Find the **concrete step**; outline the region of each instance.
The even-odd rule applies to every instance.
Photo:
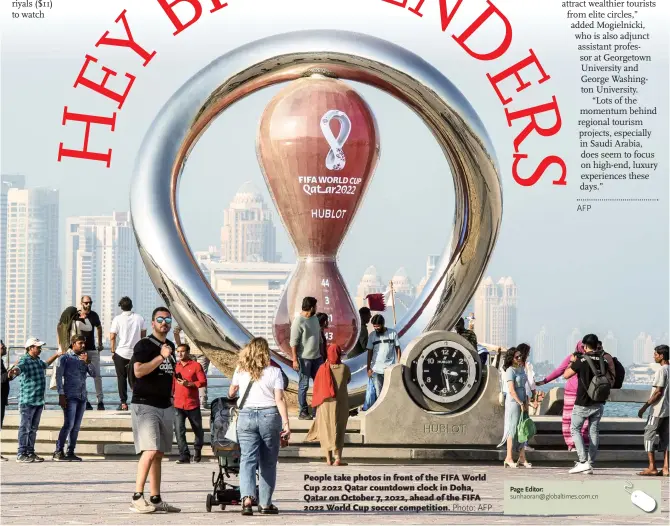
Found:
[[[442,447],[424,447],[411,445],[389,446],[377,446],[373,444],[364,444],[364,438],[360,432],[360,418],[354,417],[349,419],[347,427],[345,457],[357,461],[382,462],[394,462],[410,460],[431,462],[468,461],[503,461],[505,454],[504,449],[495,449],[492,445],[456,447],[446,444]],[[87,411],[84,417],[76,451],[78,455],[87,458],[135,458],[130,416],[129,412],[111,411]],[[601,449],[597,462],[639,462],[646,457],[642,448],[642,434],[645,424],[644,420],[632,418],[604,418],[601,422]],[[563,442],[560,417],[539,416],[534,418],[539,434],[531,440],[531,445],[539,449],[528,454],[530,462],[573,462],[576,455],[567,451]],[[293,432],[290,446],[279,451],[282,458],[294,458],[323,459],[318,441],[305,443],[304,439],[313,421],[300,420],[295,416],[290,418]],[[62,411],[43,411],[37,438],[37,454],[50,458],[63,420]],[[16,455],[19,417],[17,410],[7,411],[1,437],[3,455]],[[209,411],[203,411],[203,423],[206,430],[205,442],[209,444]],[[213,458],[210,446],[205,446],[203,453],[208,458]],[[193,434],[187,431],[187,439],[192,448]],[[179,455],[174,444],[172,456]]]
[[[78,438],[78,443],[82,443],[86,442],[93,443],[104,443],[133,442],[133,436],[132,431],[114,431],[86,430],[82,429],[79,433]],[[37,433],[37,442],[55,442],[58,437],[60,429],[44,429],[41,425]],[[18,442],[18,434],[16,429],[6,427],[2,429],[1,437],[3,443],[8,442]],[[187,434],[187,439],[190,434],[192,439],[192,432]]]
[[[638,446],[642,448],[643,442],[643,435],[639,434],[610,434],[600,433],[600,447],[607,446],[634,447]],[[529,441],[531,446],[544,447],[560,447],[564,446],[564,440],[562,435],[552,434],[538,434]]]
[[[134,443],[132,430],[126,431],[116,431],[80,430],[77,440],[78,444],[87,443],[113,444],[124,443],[128,443],[132,444]],[[42,429],[41,426],[37,433],[37,442],[51,442],[55,443],[58,438],[60,429]],[[3,428],[1,436],[3,443],[18,442],[18,435],[17,430],[9,428]],[[344,439],[346,444],[363,444],[363,436],[359,433],[346,433]],[[292,433],[291,440],[292,443],[304,443],[307,433],[301,432]],[[192,444],[194,440],[194,435],[191,431],[187,431],[186,438],[188,443]],[[209,445],[211,441],[210,432],[205,432],[204,440],[205,444]],[[177,440],[173,437],[173,444]]]
[[[506,451],[491,449],[434,449],[412,448],[410,452],[412,460],[435,461],[498,461],[502,463],[506,455]],[[643,449],[637,450],[627,448],[624,449],[599,450],[596,465],[608,462],[633,462],[646,463],[646,454]],[[538,450],[526,453],[528,460],[532,463],[572,463],[577,460],[576,453],[563,450]],[[356,448],[347,448],[342,455],[351,458],[349,451]],[[662,459],[662,455],[658,452],[657,459]]]
[[[129,412],[115,411],[87,411],[82,422],[81,430],[88,429],[110,430],[115,431],[131,429],[131,420]],[[634,434],[643,432],[646,421],[638,418],[616,418],[606,417],[601,420],[600,430],[602,434],[613,433]],[[537,428],[538,434],[562,434],[561,418],[554,416],[538,416],[533,418]],[[63,415],[61,410],[49,410],[42,413],[40,424],[40,429],[60,429],[63,423]],[[8,410],[5,415],[4,426],[9,429],[18,429],[20,417],[17,410]],[[313,421],[299,419],[292,415],[290,419],[291,429],[296,432],[309,430]],[[353,433],[360,432],[361,422],[359,417],[350,417],[347,424],[347,433]],[[206,409],[203,413],[203,427],[208,430],[210,426],[210,411]]]
[[[75,453],[79,456],[83,457],[88,456],[104,456],[104,444],[88,443],[78,443],[76,449]],[[45,442],[37,441],[35,445],[36,454],[50,459],[55,449],[55,442]],[[1,446],[3,456],[16,455],[18,448],[18,441],[6,441],[3,439]]]
[[[131,417],[129,412],[121,411],[94,411],[86,411],[82,423],[81,429],[118,430],[131,430]],[[61,429],[63,422],[63,413],[59,410],[48,410],[43,412],[40,421],[40,429]],[[296,415],[289,418],[292,431],[302,431],[307,432],[314,421],[298,419]],[[18,429],[20,418],[17,410],[8,410],[5,415],[4,426],[11,429]],[[350,417],[347,424],[347,432],[352,433],[360,432],[361,425],[359,417]],[[203,428],[210,429],[210,410],[202,411],[203,419]]]
[[[633,418],[603,417],[600,423],[600,430],[601,434],[610,433],[643,433],[646,423],[646,419]],[[535,423],[539,434],[546,433],[562,433],[562,422],[560,416],[533,416],[532,419]]]

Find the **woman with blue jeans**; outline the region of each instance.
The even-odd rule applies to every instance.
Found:
[[[229,397],[239,396],[238,405],[240,409],[237,425],[238,439],[241,451],[240,468],[240,490],[243,502],[242,515],[253,515],[253,503],[258,501],[258,509],[261,514],[278,514],[278,508],[272,504],[272,495],[275,487],[277,465],[281,435],[288,440],[290,433],[288,413],[284,395],[284,381],[279,368],[271,365],[268,342],[263,338],[254,338],[240,354],[238,364],[233,376],[229,390]],[[258,468],[260,477],[259,496],[256,495],[256,472]]]

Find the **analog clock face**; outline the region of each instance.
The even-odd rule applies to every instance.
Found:
[[[475,383],[477,374],[476,364],[470,352],[453,342],[442,341],[433,343],[424,349],[417,361],[416,375],[417,381],[423,393],[429,398],[437,402],[446,403],[455,402],[468,394]]]

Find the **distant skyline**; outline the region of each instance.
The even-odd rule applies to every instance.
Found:
[[[607,197],[661,198],[656,203],[597,203],[590,213],[576,213],[576,198],[586,196],[579,190],[580,154],[577,137],[579,58],[576,46],[555,46],[573,37],[558,2],[535,9],[527,3],[500,0],[516,31],[508,57],[489,63],[475,61],[439,30],[439,13],[427,8],[423,19],[381,2],[338,2],[338,9],[326,11],[321,2],[259,0],[252,9],[244,3],[227,6],[225,16],[210,16],[175,38],[164,20],[142,19],[142,13],[157,14],[152,7],[132,6],[134,34],[159,52],[145,70],[129,50],[94,48],[95,41],[109,28],[126,3],[112,0],[82,14],[65,5],[53,10],[52,24],[10,24],[3,30],[1,56],[2,172],[24,174],[27,188],[44,186],[59,189],[60,268],[65,269],[64,221],[70,216],[101,215],[129,211],[128,198],[136,153],[145,134],[162,105],[190,77],[220,55],[248,41],[281,32],[317,27],[360,31],[392,41],[420,55],[445,74],[468,99],[490,135],[500,166],[504,205],[503,220],[497,244],[485,275],[512,276],[519,290],[517,339],[532,344],[543,325],[556,338],[558,350],[574,328],[604,336],[612,329],[618,341],[618,354],[632,356],[634,339],[642,332],[658,337],[668,333],[669,306],[668,127],[668,57],[666,48],[649,43],[655,66],[644,89],[644,105],[657,107],[659,116],[645,118],[652,135],[645,148],[656,153],[659,166],[651,180],[611,186]],[[453,184],[443,154],[419,118],[397,100],[370,87],[353,83],[377,116],[381,142],[381,159],[364,201],[339,251],[339,266],[351,292],[369,265],[374,265],[385,281],[402,265],[416,286],[424,274],[427,255],[441,253],[451,234],[454,205]],[[220,245],[223,212],[240,186],[249,179],[261,192],[276,220],[276,249],[286,263],[294,261],[294,251],[270,199],[256,159],[255,140],[259,116],[279,86],[246,97],[219,117],[196,144],[182,174],[178,196],[180,213],[192,251]],[[543,103],[555,95],[562,106],[563,130],[552,140],[529,139],[527,144],[536,155],[560,153],[568,162],[569,178],[567,187],[552,186],[548,176],[532,187],[521,187],[512,180],[513,141],[523,127],[522,121],[509,128],[500,102],[485,76],[503,70],[527,55],[531,46],[553,80],[522,92],[508,108],[516,110]],[[90,147],[115,150],[110,170],[101,163],[69,159],[56,162],[58,144],[81,145],[83,129],[79,124],[62,125],[63,109],[110,116],[117,106],[84,88],[72,88],[87,51],[120,74],[112,80],[122,87],[125,71],[137,75],[137,81],[118,118],[115,133],[94,129]],[[644,21],[651,31],[666,31],[661,17]],[[465,2],[457,17],[467,21],[477,9]],[[44,45],[47,32],[53,45]]]
[[[578,339],[583,335],[583,329],[576,327],[566,334],[567,342],[565,348],[560,342],[565,341],[561,335],[546,328],[551,324],[544,323],[531,337],[515,337],[516,327],[520,322],[515,315],[513,320],[508,321],[514,325],[514,329],[504,329],[514,331],[508,335],[514,340],[511,344],[527,341],[534,349],[534,359],[538,361],[548,361],[557,365],[565,354],[569,353]],[[639,332],[634,330],[636,337],[632,340],[622,340],[618,331],[614,332],[610,327],[606,332],[598,333],[602,340],[608,345],[608,349],[618,356],[626,363],[647,363],[651,361],[652,350],[654,345],[664,342],[667,338],[667,334],[648,334],[646,328],[642,327]],[[256,198],[248,200],[260,190],[245,183],[240,188],[237,197],[231,201],[231,205],[255,208],[259,206],[265,207],[264,199],[259,200]],[[405,312],[415,294],[417,283],[422,283],[426,275],[426,270],[433,268],[424,264],[424,271],[414,277],[409,276],[400,278],[409,288],[405,290],[396,290],[407,296],[406,305],[399,305],[400,312]],[[138,304],[144,304],[141,300],[143,296],[135,287],[131,286],[132,291],[119,290],[115,292],[102,290],[102,295],[97,295],[93,291],[98,309],[103,308],[103,314],[110,309],[104,310],[102,303],[115,304],[116,300],[112,298],[106,298],[105,294],[110,292],[119,296],[123,294],[132,294]],[[482,323],[488,326],[483,317],[482,312],[478,312],[476,295],[472,302],[476,315],[476,327],[479,339],[488,343],[497,344],[492,340],[487,338],[488,330],[493,330],[493,334],[497,334],[502,328],[488,329],[484,330]],[[352,298],[359,300],[361,281],[372,267],[366,267],[365,271],[355,280],[347,284]],[[75,278],[73,271],[77,270],[77,276],[81,269],[75,269],[71,260],[66,258],[66,263],[62,270],[63,283],[66,284]],[[70,224],[91,220],[85,216],[69,216],[66,221],[66,235],[68,239],[72,230]],[[383,276],[381,280],[377,278],[383,291],[389,282],[385,278],[395,277],[398,272],[405,275],[404,266],[397,269],[387,276]],[[65,286],[62,292],[64,306],[73,302],[67,300],[68,294],[73,297],[79,295]],[[193,247],[195,252],[206,252],[208,247]],[[436,258],[428,254],[425,258],[427,264],[429,259],[432,265]],[[127,214],[123,212],[116,212],[115,218],[123,218]],[[238,203],[240,195],[250,202],[244,204]],[[113,217],[98,218],[114,224]],[[274,220],[270,219],[267,227],[274,229]],[[219,253],[221,249],[211,242],[208,246],[214,246]],[[269,242],[274,246],[274,239],[269,237]],[[489,277],[482,281],[493,283]],[[135,250],[135,245],[133,241],[131,250]],[[289,263],[293,263],[296,259],[293,257]],[[480,305],[479,310],[481,311],[484,306]],[[464,314],[470,313],[468,308]],[[516,291],[514,302],[516,303]],[[263,247],[259,246],[262,252]],[[141,274],[145,274],[142,269]],[[396,283],[396,288],[400,287]],[[521,299],[523,303],[523,293]]]
[[[650,333],[646,328],[642,327],[633,331],[636,336],[629,340],[621,337],[618,330],[614,332],[610,327],[604,331],[587,331],[597,333],[606,344],[615,348],[607,347],[626,364],[632,363],[641,364],[652,362],[653,346],[667,341],[669,334]],[[552,325],[544,322],[541,327],[528,337],[517,337],[514,343],[527,342],[534,348],[534,359],[538,361],[548,361],[556,365],[567,354],[571,351],[572,347],[586,332],[581,325],[570,330],[563,335],[548,329]],[[401,291],[411,300],[417,285],[426,277],[426,263],[429,259],[434,262],[434,256],[426,255],[424,263],[423,271],[413,277],[403,278],[411,288],[406,291]],[[368,266],[358,278],[347,285],[353,300],[357,293],[356,287],[360,286],[360,281],[371,267]],[[403,274],[404,265],[380,279],[382,288],[389,286],[386,278],[394,277],[399,270]],[[68,231],[72,222],[90,219],[84,216],[70,216],[66,218],[66,229],[58,229]],[[68,263],[61,267],[64,284],[73,278],[72,272],[68,272]],[[221,248],[210,242],[206,247],[192,247],[195,252],[206,252],[208,246],[214,246],[218,252]],[[126,294],[132,294],[136,300],[140,300],[142,293],[119,290],[117,295]],[[67,301],[67,287],[62,287],[63,307],[71,302]],[[477,313],[477,303],[474,295],[472,302],[477,316],[477,323],[482,321],[481,313]],[[478,334],[480,340],[489,343],[496,343],[487,340],[480,327]],[[249,183],[245,183],[238,189],[248,193],[250,187]],[[116,212],[116,217],[125,217],[126,212]],[[105,299],[98,295],[94,299],[99,303]],[[60,254],[62,259],[67,252],[61,249]],[[113,223],[113,217],[98,219],[105,219]],[[290,261],[283,262],[294,263],[296,257],[292,257]],[[567,345],[560,343],[566,340],[563,336],[567,337]],[[114,298],[108,298],[108,302],[115,302]],[[490,277],[485,274],[486,280],[491,281]],[[517,319],[514,323],[519,324],[522,320]],[[270,225],[274,225],[274,220],[269,220]],[[464,314],[469,314],[469,307]],[[26,187],[30,189],[28,180]],[[230,204],[236,202],[234,198]],[[523,293],[521,299],[523,303]]]

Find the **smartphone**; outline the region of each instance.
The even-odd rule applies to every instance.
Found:
[[[283,448],[288,446],[289,445],[289,441],[287,437],[289,435],[283,431],[280,435],[280,447]]]
[[[175,377],[179,380],[183,380],[183,378],[181,374],[182,373],[177,372],[175,375]]]

